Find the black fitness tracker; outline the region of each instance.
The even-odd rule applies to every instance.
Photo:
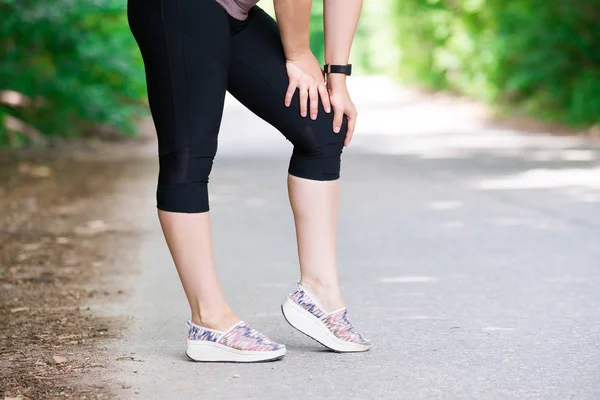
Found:
[[[333,65],[325,64],[324,67],[324,72],[327,74],[335,73],[344,74],[348,76],[350,76],[352,72],[352,64],[342,65]]]

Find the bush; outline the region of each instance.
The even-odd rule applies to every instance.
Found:
[[[133,119],[141,110],[140,102],[145,96],[144,76],[140,56],[127,24],[124,0],[57,0],[53,1],[35,0],[0,0],[0,91],[11,91],[27,97],[29,105],[0,104],[0,116],[10,114],[48,135],[77,135],[99,124],[124,132],[133,132]],[[0,132],[0,142],[7,139],[7,132]]]
[[[573,124],[591,124],[600,122],[600,31],[597,26],[600,15],[600,1],[596,0],[547,1],[535,0],[502,3],[498,2],[497,24],[498,42],[497,48],[498,66],[492,78],[495,85],[503,90],[497,94],[499,99],[511,101],[526,105],[528,109],[548,118],[557,117],[561,120]]]
[[[514,107],[523,107],[524,111],[539,116],[576,125],[588,125],[600,123],[600,29],[596,28],[600,17],[600,0],[381,0],[391,12],[394,24],[387,34],[394,37],[401,56],[392,66],[402,77],[431,87],[451,90]],[[386,51],[379,46],[372,53]]]

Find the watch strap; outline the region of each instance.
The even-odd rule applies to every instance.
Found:
[[[324,71],[326,74],[337,73],[344,74],[350,76],[352,72],[352,66],[351,64],[343,65],[333,65],[325,64],[324,67]]]

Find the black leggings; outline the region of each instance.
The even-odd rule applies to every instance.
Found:
[[[207,184],[217,148],[217,139],[221,121],[225,95],[227,90],[250,110],[280,131],[294,146],[288,170],[291,175],[312,180],[335,180],[339,178],[341,155],[347,127],[346,117],[339,134],[333,133],[333,113],[327,114],[319,103],[319,115],[316,121],[300,115],[298,90],[289,109],[283,103],[288,84],[284,53],[276,22],[257,6],[252,9],[246,22],[231,18],[215,0],[128,0],[128,16],[131,30],[140,48],[144,60],[150,108],[158,135],[160,168],[157,192],[157,205],[160,210],[185,213],[198,213],[209,211]]]

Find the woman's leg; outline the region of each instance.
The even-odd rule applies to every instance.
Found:
[[[196,324],[208,328],[224,331],[241,320],[233,313],[225,299],[218,280],[214,262],[209,212],[188,214],[184,213],[168,212],[159,210],[159,218],[167,243],[175,264],[191,309],[191,321]]]
[[[314,295],[326,310],[330,311],[341,308],[344,303],[339,289],[336,250],[340,159],[346,131],[346,120],[339,135],[333,132],[333,114],[326,114],[320,104],[319,115],[316,121],[301,117],[297,93],[290,108],[284,107],[284,97],[288,84],[284,54],[276,22],[256,6],[251,12],[243,30],[233,36],[231,44],[231,60],[228,89],[233,95],[252,111],[282,132],[295,145],[290,164],[288,182],[290,200],[295,219],[301,275],[301,284]]]
[[[316,297],[324,308],[328,311],[336,310],[344,306],[344,302],[339,286],[337,262],[337,230],[339,195],[339,180],[329,181],[318,181],[301,178],[288,174],[288,189],[290,201],[294,216],[301,272],[300,284]]]
[[[159,140],[160,169],[157,196],[160,223],[190,305],[192,323],[223,331],[239,321],[226,302],[219,284],[214,264],[207,189],[208,178],[217,148],[217,139],[227,83],[230,34],[228,16],[214,0],[195,0],[175,2],[160,0],[129,0],[128,7],[130,26],[142,52],[146,70],[149,101]]]

